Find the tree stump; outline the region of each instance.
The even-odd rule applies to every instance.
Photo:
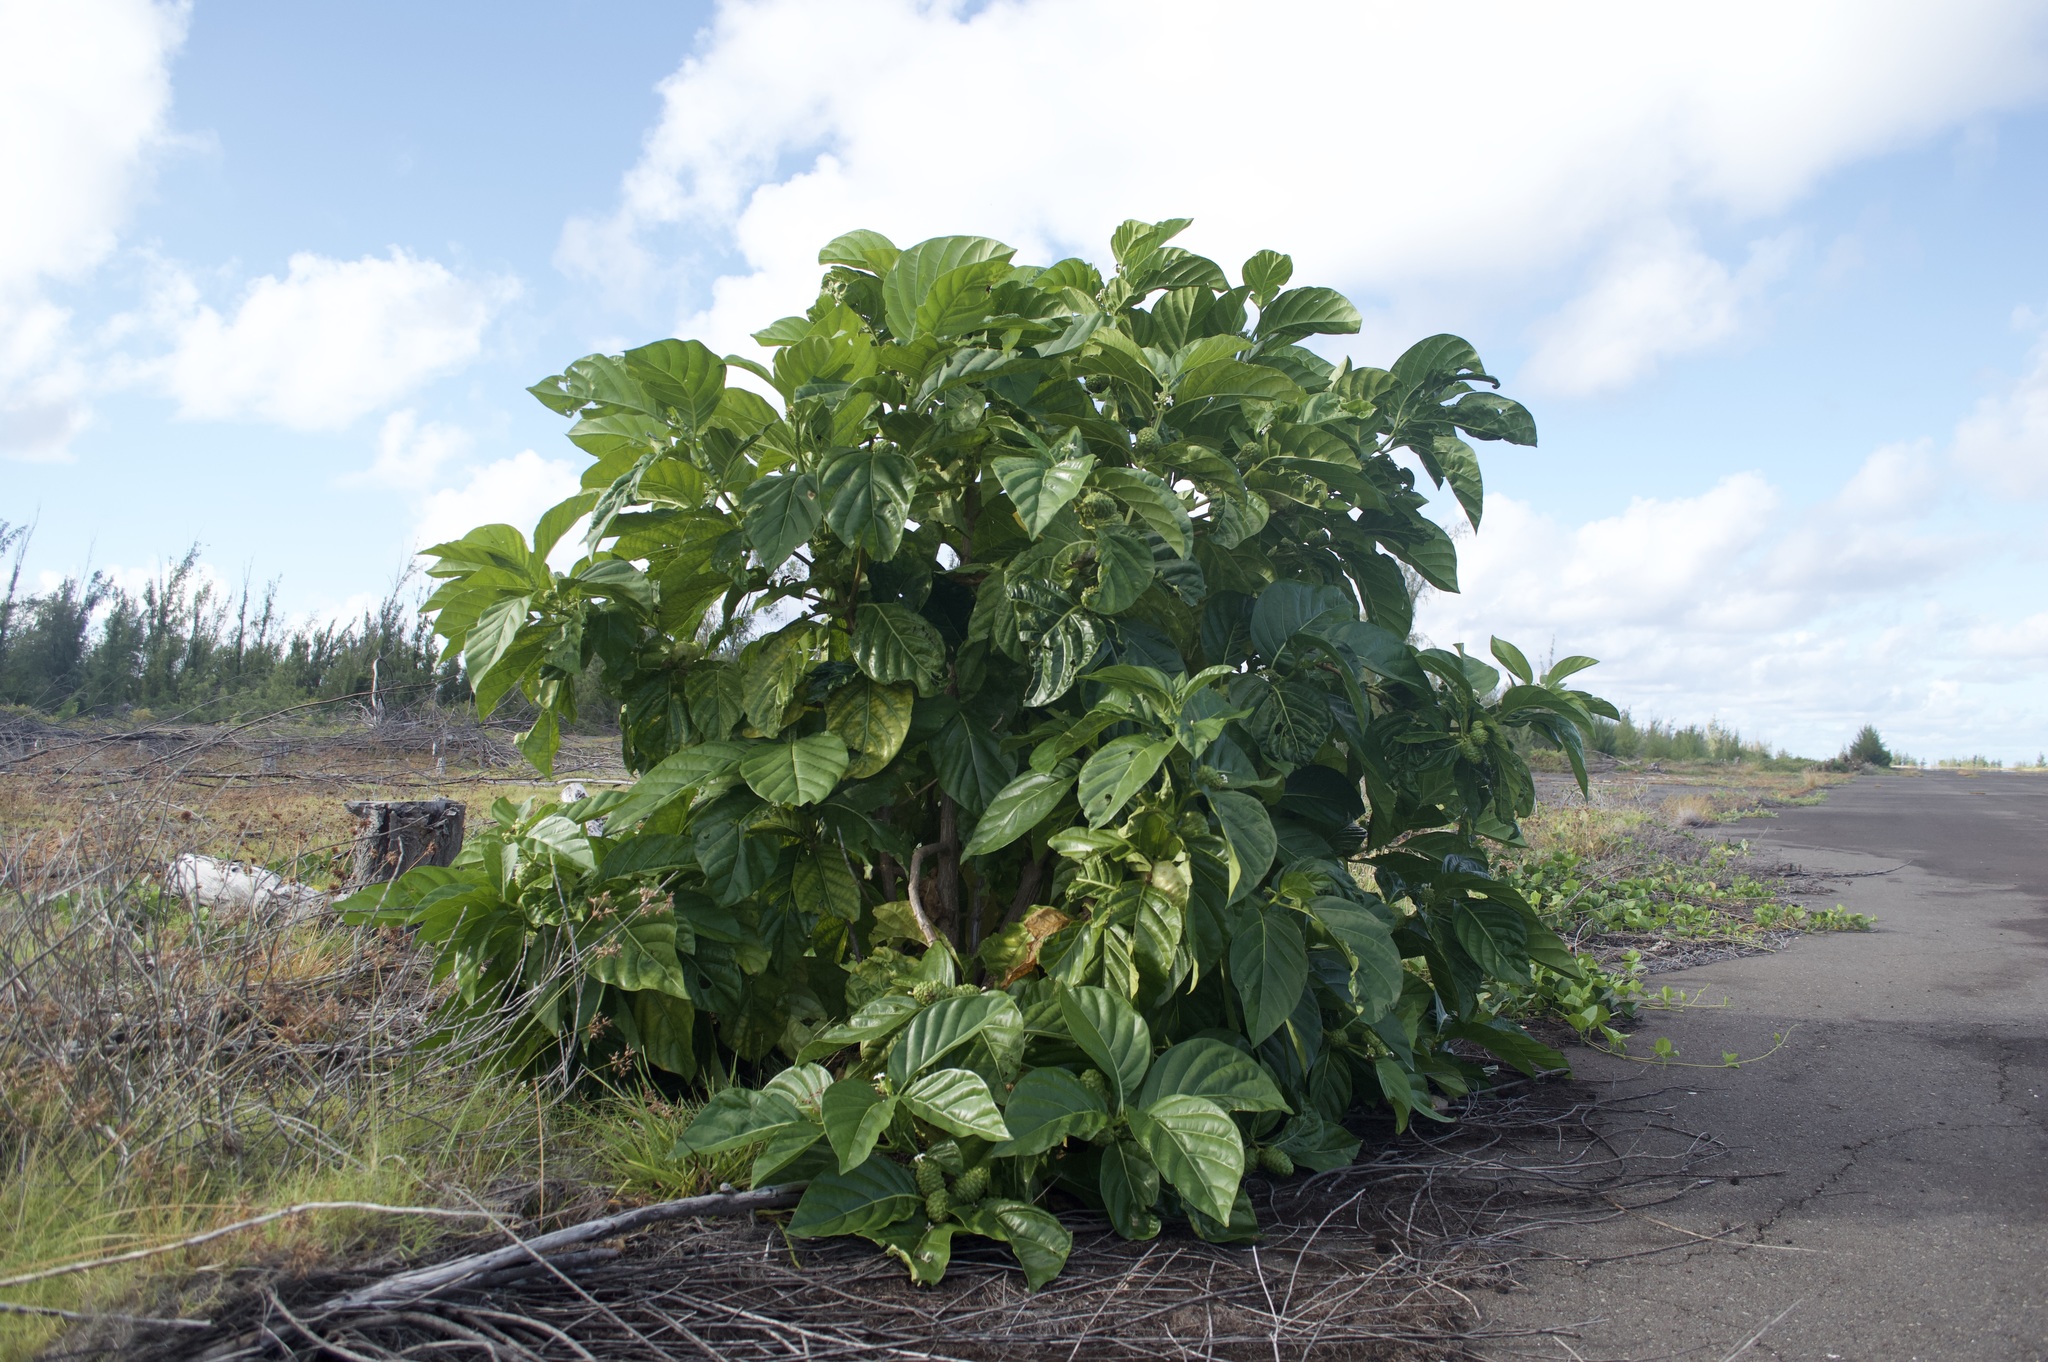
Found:
[[[419,865],[445,866],[451,864],[463,844],[465,805],[446,798],[420,801],[347,801],[344,807],[357,818],[350,888],[391,880]]]

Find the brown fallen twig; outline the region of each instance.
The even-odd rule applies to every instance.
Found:
[[[394,1275],[330,1300],[317,1313],[403,1304],[468,1279],[518,1264],[530,1264],[556,1248],[621,1235],[650,1224],[698,1216],[731,1215],[795,1206],[805,1184],[800,1183],[754,1190],[715,1193],[665,1202],[594,1219],[509,1246]]]

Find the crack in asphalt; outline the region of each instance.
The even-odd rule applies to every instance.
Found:
[[[1940,1123],[1911,1126],[1872,1136],[1845,1146],[1849,1156],[1836,1171],[1829,1174],[1811,1190],[1780,1204],[1768,1219],[1757,1225],[1757,1238],[1751,1242],[1761,1242],[1761,1236],[1770,1233],[1784,1217],[1804,1209],[1807,1205],[1823,1196],[1856,1167],[1863,1152],[1871,1147],[1905,1136],[1935,1129],[1937,1124],[1952,1130],[1959,1128]]]

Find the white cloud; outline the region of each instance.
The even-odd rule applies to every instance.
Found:
[[[1243,5],[1166,0],[1105,6],[1086,0],[884,0],[853,7],[825,0],[728,0],[698,52],[660,87],[665,108],[611,213],[568,223],[558,261],[632,295],[664,283],[699,311],[683,327],[723,347],[809,299],[822,238],[865,225],[904,241],[962,229],[1000,235],[1034,259],[1078,249],[1097,255],[1121,217],[1197,216],[1196,246],[1229,265],[1262,246],[1290,249],[1303,276],[1389,302],[1560,280],[1665,222],[1678,232],[1775,213],[1833,169],[2038,96],[2048,79],[2041,6],[2010,0],[1723,4],[1712,13],[1614,2],[1539,7],[1489,0],[1462,10],[1454,35],[1431,8],[1353,0]],[[1689,247],[1594,286],[1613,298],[1662,293],[1671,306],[1635,308],[1636,318],[1673,315],[1695,344],[1726,335],[1740,319],[1743,275]],[[684,294],[677,253],[698,283],[725,271],[710,289]]]
[[[1918,749],[1963,743],[1973,721],[1988,718],[1986,686],[2048,672],[2048,649],[2032,650],[2039,625],[1966,620],[1936,605],[1944,579],[1971,566],[1953,542],[1936,534],[1921,516],[1844,514],[1843,509],[1918,483],[1926,449],[1893,447],[1876,452],[1840,494],[1817,507],[1787,506],[1780,491],[1755,472],[1735,474],[1693,497],[1635,499],[1623,512],[1578,525],[1564,523],[1509,497],[1489,497],[1483,530],[1460,544],[1461,595],[1427,594],[1418,611],[1418,628],[1439,645],[1460,642],[1483,654],[1490,634],[1509,638],[1534,657],[1581,652],[1603,660],[1583,683],[1646,716],[1698,722],[1716,714],[1747,731],[1816,755],[1844,742],[1844,714],[1907,725]],[[1932,688],[1961,668],[1967,705],[1952,699],[1930,709]],[[1996,672],[1971,665],[1979,657],[2001,663]]]
[[[1923,515],[1942,490],[1941,469],[1933,454],[1931,442],[1924,440],[1883,446],[1868,457],[1835,498],[1836,510],[1858,520],[1888,520]]]
[[[444,465],[466,454],[473,443],[468,433],[459,427],[437,422],[421,422],[415,411],[408,409],[390,413],[381,427],[376,458],[368,469],[348,477],[348,482],[398,488],[422,488],[434,482]]]
[[[63,4],[10,3],[0,8],[0,178],[16,208],[0,216],[0,292],[13,291],[48,277],[75,278],[98,263],[113,249],[148,152],[161,140],[170,98],[168,60],[183,40],[188,8],[133,0],[68,0]]]
[[[201,302],[189,279],[174,274],[155,305],[175,338],[172,352],[146,368],[179,404],[182,416],[204,419],[262,418],[296,429],[336,429],[401,399],[433,379],[460,368],[481,352],[484,329],[518,288],[511,280],[463,279],[438,262],[393,249],[388,256],[341,261],[305,252],[291,256],[285,278],[263,275],[248,285],[230,317]]]
[[[1688,235],[1668,225],[1614,250],[1586,291],[1539,327],[1539,344],[1521,377],[1536,388],[1567,394],[1587,394],[1624,386],[1654,370],[1666,358],[1708,347],[1737,333],[1764,288],[1783,272],[1790,242],[1780,239],[1753,246],[1748,264],[1735,271],[1699,250]]]
[[[464,484],[433,492],[421,501],[413,536],[414,550],[457,538],[483,524],[506,523],[529,535],[542,512],[579,491],[580,467],[564,460],[546,460],[531,449],[472,470]]]
[[[2028,669],[2032,672],[2048,671],[2048,612],[2041,612],[2010,624],[1985,624],[1972,629],[1968,635],[1969,650],[1974,657],[2012,662],[2043,664]]]
[[[2029,497],[2048,493],[2048,337],[2032,350],[2030,369],[2004,391],[1983,398],[1971,415],[1957,425],[1952,451],[1957,464],[1968,474],[1987,481],[1998,491]]]
[[[63,4],[0,4],[0,179],[12,208],[0,213],[0,458],[59,459],[87,420],[84,377],[69,335],[70,314],[45,296],[49,283],[83,278],[114,249],[152,151],[163,143],[170,98],[169,61],[183,40],[188,11],[183,4],[152,4],[142,0],[69,0]]]

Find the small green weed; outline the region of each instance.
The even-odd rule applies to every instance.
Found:
[[[1822,910],[1812,911],[1789,905],[1772,904],[1759,907],[1755,915],[1756,926],[1765,929],[1789,929],[1810,932],[1871,931],[1875,919],[1869,915],[1849,911],[1841,905]]]
[[[1770,885],[1732,867],[1739,848],[1716,844],[1697,865],[1661,857],[1638,873],[1607,879],[1577,854],[1561,849],[1503,872],[1553,928],[1569,939],[1624,933],[1698,941],[1742,939],[1780,921],[1786,913],[1801,911],[1779,901]]]

